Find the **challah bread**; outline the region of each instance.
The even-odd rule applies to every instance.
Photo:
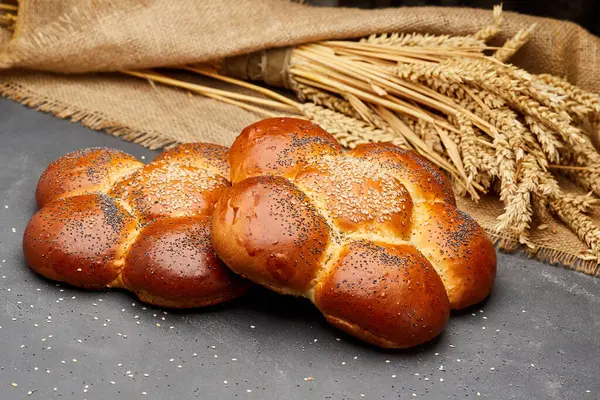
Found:
[[[443,174],[419,155],[388,144],[367,144],[345,152],[335,139],[313,123],[298,119],[279,118],[264,120],[245,128],[229,151],[232,186],[224,190],[213,213],[212,242],[217,254],[233,271],[277,292],[307,297],[318,307],[331,324],[365,341],[387,348],[407,348],[427,341],[438,335],[446,325],[451,309],[460,309],[481,301],[490,293],[495,278],[496,264],[495,250],[482,229],[466,214],[456,209],[451,186]]]
[[[40,210],[32,217],[24,233],[23,244],[25,259],[32,269],[50,279],[87,289],[122,288],[132,291],[144,302],[164,307],[183,308],[213,305],[240,296],[250,284],[230,272],[217,257],[210,242],[211,215],[218,196],[228,185],[229,170],[225,147],[209,144],[184,144],[164,152],[147,166],[122,151],[104,148],[92,148],[68,154],[53,162],[42,175],[38,183],[36,197]]]

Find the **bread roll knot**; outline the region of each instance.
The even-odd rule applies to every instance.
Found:
[[[331,324],[363,340],[383,347],[402,348],[418,345],[437,336],[446,325],[451,309],[460,309],[481,302],[491,292],[496,272],[496,257],[494,248],[481,227],[470,217],[457,209],[451,185],[443,173],[418,154],[384,143],[361,145],[346,152],[332,136],[311,122],[292,118],[276,118],[261,121],[245,128],[229,150],[232,186],[225,188],[213,214],[212,242],[217,254],[233,271],[275,291],[309,298],[320,310]]]
[[[218,197],[229,186],[228,177],[227,147],[199,143],[181,145],[164,152],[146,166],[130,155],[118,150],[103,148],[91,148],[70,153],[56,160],[44,171],[37,185],[36,197],[40,210],[32,217],[24,233],[23,244],[25,259],[31,268],[45,277],[87,289],[124,288],[134,292],[142,301],[159,306],[182,308],[213,305],[241,295],[249,284],[229,271],[217,257],[210,242],[211,215]]]

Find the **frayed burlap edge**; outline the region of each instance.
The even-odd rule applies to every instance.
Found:
[[[133,129],[110,118],[102,113],[85,110],[80,109],[32,92],[15,83],[2,81],[0,77],[0,95],[33,109],[46,113],[50,113],[59,118],[69,120],[94,130],[102,130],[113,136],[121,138],[126,141],[132,142],[153,150],[161,148],[168,148],[178,144],[176,140],[166,138],[164,133],[151,131],[142,131]]]
[[[519,243],[518,239],[505,236],[496,232],[493,228],[488,228],[484,228],[489,237],[497,248],[506,252],[517,252],[527,254],[529,258],[533,258],[551,265],[560,265],[567,269],[593,276],[600,277],[600,265],[596,259],[584,259],[578,255],[565,252],[565,251],[546,246],[538,246],[533,249]]]
[[[49,98],[32,92],[21,86],[12,82],[2,81],[0,78],[0,95],[33,109],[54,115],[59,118],[69,120],[94,130],[102,130],[111,135],[153,150],[171,147],[179,143],[175,140],[166,138],[164,133],[153,131],[141,131],[122,124],[101,113],[82,109]],[[485,227],[486,232],[497,248],[504,251],[525,253],[530,257],[554,265],[560,265],[567,269],[593,276],[600,276],[600,264],[595,260],[586,260],[575,254],[571,254],[561,250],[546,246],[539,246],[533,249],[519,244],[518,240],[498,233],[491,228]]]

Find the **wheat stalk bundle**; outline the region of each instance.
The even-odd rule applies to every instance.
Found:
[[[501,7],[495,7],[493,24],[470,36],[458,37],[411,34],[373,35],[357,42],[331,41],[300,46],[293,51],[290,73],[299,97],[318,103],[328,96],[337,96],[327,100],[329,104],[336,102],[336,110],[352,109],[355,116],[385,131],[402,137],[396,144],[445,160],[437,163],[454,178],[459,192],[467,192],[476,200],[478,192],[498,194],[505,205],[505,212],[500,216],[496,230],[519,238],[521,243],[528,244],[528,233],[535,210],[549,210],[571,228],[590,248],[594,257],[600,253],[600,231],[585,214],[596,199],[590,196],[574,196],[561,192],[555,173],[566,173],[584,189],[600,196],[600,156],[583,130],[587,127],[595,127],[600,119],[600,101],[595,94],[587,93],[559,78],[548,75],[533,75],[504,62],[526,43],[535,26],[519,32],[499,48],[488,47],[485,42],[498,31],[502,20]]]
[[[361,143],[388,141],[400,147],[416,151],[445,171],[452,179],[459,194],[478,199],[480,194],[497,194],[504,204],[504,212],[498,217],[497,232],[517,239],[525,245],[533,246],[528,239],[534,215],[551,213],[568,226],[590,248],[582,258],[599,260],[600,252],[600,230],[587,214],[600,197],[600,157],[586,132],[595,132],[600,123],[600,100],[596,94],[586,92],[558,77],[544,74],[534,75],[507,63],[533,33],[534,25],[519,32],[500,47],[487,46],[487,41],[500,31],[502,20],[501,6],[494,7],[492,24],[468,36],[457,36],[395,33],[369,36],[358,41],[327,41],[298,46],[290,50],[283,69],[287,86],[294,90],[296,100],[272,90],[219,72],[225,68],[212,65],[178,66],[174,68],[234,84],[250,91],[223,90],[178,79],[153,71],[122,71],[126,74],[175,87],[235,105],[265,117],[296,114],[315,122],[331,133],[344,145],[351,148]],[[589,193],[585,195],[577,195],[561,190],[558,179],[564,175]],[[7,13],[6,20],[14,27],[15,15]]]

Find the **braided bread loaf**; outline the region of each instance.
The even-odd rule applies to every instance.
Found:
[[[384,347],[403,348],[426,342],[439,334],[447,322],[451,309],[460,309],[481,301],[490,293],[495,278],[496,266],[495,250],[480,226],[467,215],[457,209],[451,186],[443,174],[419,155],[388,144],[366,144],[345,152],[336,140],[321,128],[304,120],[282,118],[263,120],[244,129],[229,151],[232,185],[223,192],[213,215],[212,241],[217,254],[235,272],[275,291],[309,298],[333,325],[368,342]]]
[[[38,183],[36,197],[40,210],[32,217],[24,233],[23,244],[25,259],[32,269],[50,279],[87,289],[122,288],[131,290],[144,302],[160,306],[183,308],[213,305],[241,295],[249,284],[229,271],[216,256],[210,242],[210,219],[217,197],[230,184],[225,177],[230,176],[225,147],[209,144],[186,144],[164,152],[147,166],[122,151],[104,148],[92,148],[68,154],[53,162],[42,175]]]

